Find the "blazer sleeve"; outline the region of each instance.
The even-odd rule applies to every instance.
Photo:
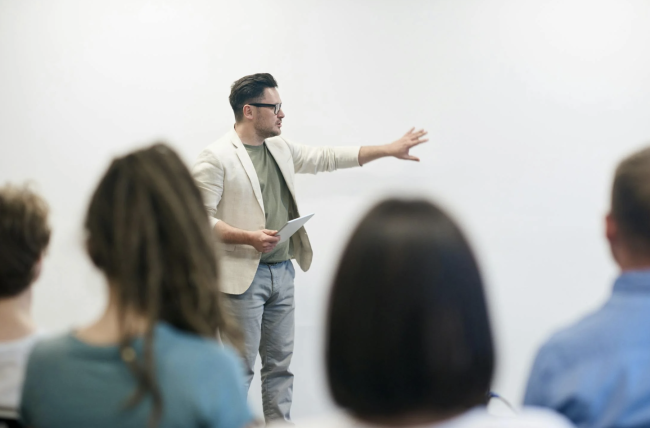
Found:
[[[345,147],[332,147],[326,146],[316,147],[293,143],[284,139],[291,152],[296,173],[307,173],[314,174],[325,171],[330,172],[339,169],[355,167],[360,166],[358,157],[360,148],[359,146]]]
[[[199,156],[191,171],[197,186],[200,192],[207,212],[209,217],[211,227],[214,228],[215,224],[220,220],[216,218],[217,207],[222,197],[224,185],[224,171],[223,166],[214,154],[208,150],[204,150]]]

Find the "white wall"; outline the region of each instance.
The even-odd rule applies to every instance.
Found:
[[[41,326],[57,331],[90,321],[103,308],[104,285],[81,251],[81,223],[89,196],[112,156],[159,138],[169,139],[190,163],[201,149],[231,127],[233,120],[227,98],[231,82],[246,74],[265,71],[277,77],[286,115],[283,135],[306,144],[377,144],[393,141],[413,125],[430,130],[431,142],[414,151],[423,161],[418,164],[385,159],[355,170],[297,178],[302,212],[318,213],[308,226],[316,255],[311,271],[297,274],[297,322],[294,417],[317,415],[331,408],[321,370],[322,323],[329,282],[346,237],[366,208],[384,195],[422,195],[442,202],[463,224],[476,247],[488,284],[500,358],[495,388],[516,403],[520,399],[535,349],[550,333],[596,307],[606,298],[616,271],[601,233],[613,167],[622,156],[650,141],[650,4],[641,0],[576,0],[302,1],[114,0],[106,3],[77,0],[0,0],[0,183],[33,180],[51,203],[54,234],[43,277],[36,285],[35,314]],[[254,384],[251,402],[260,411],[259,384]]]

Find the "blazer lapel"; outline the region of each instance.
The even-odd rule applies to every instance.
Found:
[[[237,132],[232,131],[231,141],[236,148],[236,152],[245,171],[248,176],[256,198],[263,213],[265,213],[261,189],[257,173],[246,149],[236,133]]]

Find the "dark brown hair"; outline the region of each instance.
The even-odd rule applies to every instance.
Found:
[[[36,265],[48,245],[50,237],[50,228],[48,224],[48,204],[27,186],[18,186],[6,185],[0,189],[0,298],[10,298],[18,295],[28,288],[33,281],[36,274]]]
[[[494,357],[492,337],[481,277],[473,253],[458,227],[442,210],[428,202],[420,200],[411,201],[387,200],[374,207],[363,219],[354,232],[343,254],[334,282],[330,301],[326,339],[326,367],[330,386],[335,402],[361,419],[396,418],[419,414],[456,414],[484,402],[493,375]]]
[[[176,153],[164,144],[159,143],[148,148],[136,151],[113,161],[92,197],[85,223],[88,252],[95,265],[106,275],[120,311],[122,327],[121,353],[138,381],[137,389],[128,404],[135,405],[147,394],[151,394],[153,399],[152,424],[157,423],[162,411],[162,399],[155,377],[153,349],[153,331],[157,321],[164,321],[181,330],[212,338],[219,332],[236,339],[241,337],[222,310],[218,279],[219,271],[214,240],[199,192],[187,168]],[[143,358],[127,358],[134,335],[129,326],[129,317],[134,314],[147,319],[147,329],[144,339]]]
[[[243,119],[243,106],[250,102],[259,100],[263,96],[265,88],[275,88],[278,86],[276,81],[271,74],[265,73],[259,73],[251,75],[245,76],[236,81],[232,84],[229,99],[232,108],[234,112],[236,121],[239,122]]]
[[[633,250],[644,255],[650,255],[650,147],[635,153],[623,160],[616,169],[612,190],[611,213],[618,226],[627,245]]]

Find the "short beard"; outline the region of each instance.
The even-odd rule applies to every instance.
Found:
[[[275,137],[279,135],[280,135],[281,131],[279,132],[277,131],[273,128],[263,128],[255,126],[255,130],[258,136],[265,139]]]

